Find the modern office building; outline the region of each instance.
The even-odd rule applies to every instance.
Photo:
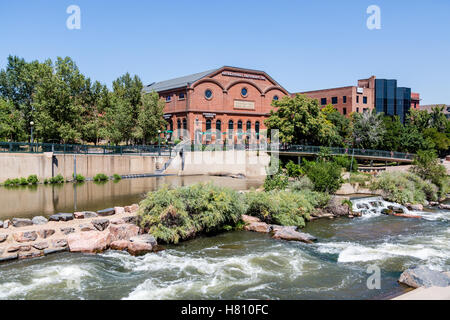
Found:
[[[168,123],[168,130],[173,131],[174,137],[181,137],[183,129],[189,131],[192,140],[204,143],[227,139],[236,141],[244,136],[244,132],[258,133],[265,128],[264,121],[269,115],[273,100],[278,100],[290,93],[263,71],[224,66],[220,68],[165,81],[150,84],[144,88],[144,92],[157,92],[166,103],[164,116]],[[208,135],[207,132],[214,132]]]
[[[431,105],[422,105],[420,106],[420,110],[425,110],[430,113],[431,113],[433,108],[436,107],[440,107],[444,106],[443,112],[447,118],[448,119],[450,120],[450,105],[442,104],[433,104]]]
[[[374,76],[370,77],[371,78],[358,80],[357,86],[350,86],[303,92],[299,92],[318,100],[321,106],[332,105],[342,114],[347,116],[353,112],[359,113],[366,112],[370,112],[374,109],[378,112],[382,112],[390,116],[398,115],[403,123],[407,114],[411,108],[420,109],[420,94],[411,92],[411,88],[397,87],[397,80],[378,79]]]

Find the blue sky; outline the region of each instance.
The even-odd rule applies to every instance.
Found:
[[[139,75],[145,84],[227,65],[265,70],[290,92],[302,91],[356,84],[356,80],[374,75],[380,78],[397,78],[400,86],[408,86],[422,95],[422,103],[450,103],[450,0],[421,1],[389,0],[301,0],[293,1],[243,0],[239,1],[167,0],[162,1],[124,0],[18,0],[14,1],[0,0],[0,68],[4,68],[8,54],[17,55],[29,60],[70,56],[75,60],[83,73],[110,86],[113,80],[126,72]],[[381,8],[381,30],[370,30],[366,27],[367,7],[374,4]],[[66,29],[67,7],[74,4],[81,8],[81,30]]]

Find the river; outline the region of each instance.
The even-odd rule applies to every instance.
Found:
[[[310,244],[272,240],[269,235],[240,231],[230,232],[211,237],[203,237],[174,246],[167,246],[165,251],[134,257],[122,252],[109,251],[99,255],[89,255],[65,253],[0,265],[0,299],[385,299],[407,291],[396,282],[402,271],[412,266],[425,265],[438,270],[450,270],[450,212],[433,209],[420,213],[423,219],[409,219],[378,214],[367,214],[360,218],[352,219],[318,220],[308,223],[304,231],[318,237],[318,243]],[[369,290],[366,285],[368,277],[367,268],[374,265],[381,269],[381,289]],[[239,179],[220,178],[232,184],[244,183]]]

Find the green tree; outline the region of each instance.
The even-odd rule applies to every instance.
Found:
[[[371,149],[376,149],[382,142],[383,137],[386,131],[383,122],[383,113],[376,113],[376,109],[372,112],[362,113],[352,113],[353,129],[353,137],[355,146],[360,148]]]
[[[144,94],[141,99],[142,103],[138,110],[139,110],[137,125],[135,129],[134,136],[145,144],[152,142],[158,137],[158,130],[164,130],[167,124],[163,117],[164,113],[165,102],[159,98],[158,93],[154,92],[148,94]]]
[[[400,120],[399,116],[390,117],[392,116],[383,116],[383,125],[385,129],[379,148],[382,150],[396,151],[400,151],[401,147],[401,138],[403,134],[404,127]]]
[[[134,125],[133,115],[133,111],[130,104],[127,100],[122,99],[113,93],[110,93],[109,101],[109,105],[106,111],[105,116],[105,126],[100,129],[100,133],[104,138],[117,145],[121,142],[125,141],[128,143],[132,137]]]
[[[24,120],[20,112],[16,109],[11,101],[7,101],[0,97],[0,141],[21,141],[25,139],[27,135],[25,131],[25,127]]]
[[[341,114],[338,110],[331,105],[329,105],[324,108],[320,111],[325,115],[325,118],[333,124],[336,131],[337,137],[334,146],[343,146],[351,144],[351,140],[352,128],[350,119]]]

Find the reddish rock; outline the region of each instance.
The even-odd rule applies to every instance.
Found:
[[[123,251],[127,249],[130,243],[129,241],[125,240],[119,240],[111,243],[110,248],[113,250]]]
[[[29,219],[17,218],[13,218],[12,221],[13,226],[17,228],[25,227],[33,225],[33,222]]]
[[[123,219],[119,218],[112,218],[110,221],[111,224],[116,225],[124,224],[126,222]]]
[[[29,242],[34,241],[36,240],[38,236],[36,232],[34,231],[27,231],[25,232],[18,232],[13,234],[15,241],[20,242]]]
[[[23,252],[26,251],[30,251],[31,249],[31,245],[21,245],[19,249],[19,251]]]
[[[138,236],[139,232],[139,227],[135,225],[131,224],[122,224],[118,225],[111,225],[109,228],[109,232],[111,235],[113,241],[122,240],[129,240],[130,238]]]
[[[124,222],[127,223],[137,225],[138,223],[138,217],[136,216],[128,216],[123,218]]]
[[[116,207],[114,208],[116,216],[117,214],[121,214],[125,213],[125,211],[124,207]]]
[[[55,230],[51,229],[44,229],[42,230],[38,230],[37,233],[41,238],[45,239],[51,236],[55,233]]]
[[[3,227],[4,229],[8,229],[11,224],[11,221],[9,220],[5,220],[3,223]]]
[[[272,229],[271,226],[266,223],[262,222],[252,222],[244,227],[245,230],[248,231],[258,232],[263,233],[267,233],[271,232]]]
[[[29,252],[25,252],[23,253],[19,253],[18,255],[18,259],[20,260],[24,259],[28,259],[33,258],[33,253]]]
[[[244,223],[249,224],[255,222],[261,222],[261,220],[259,218],[247,215],[242,215],[242,217],[241,218]]]
[[[74,214],[74,218],[77,219],[84,219],[85,217],[85,216],[84,212],[75,212]]]
[[[11,253],[16,252],[20,250],[20,246],[10,246],[12,247],[8,247],[7,252]]]
[[[139,210],[139,206],[138,204],[134,204],[132,205],[131,206],[131,213],[135,212]]]
[[[80,231],[84,232],[95,231],[96,231],[96,229],[93,225],[87,224],[82,224],[84,225],[79,225]]]
[[[48,243],[46,242],[41,242],[33,244],[33,247],[38,250],[43,250],[48,248]]]
[[[153,248],[151,244],[143,242],[130,242],[130,244],[128,246],[128,252],[132,255],[137,256],[145,254],[151,252]]]
[[[112,241],[112,237],[110,232],[89,231],[87,232],[82,232],[78,233],[70,234],[67,239],[69,248],[71,252],[94,253],[98,253],[103,251],[107,249]]]

